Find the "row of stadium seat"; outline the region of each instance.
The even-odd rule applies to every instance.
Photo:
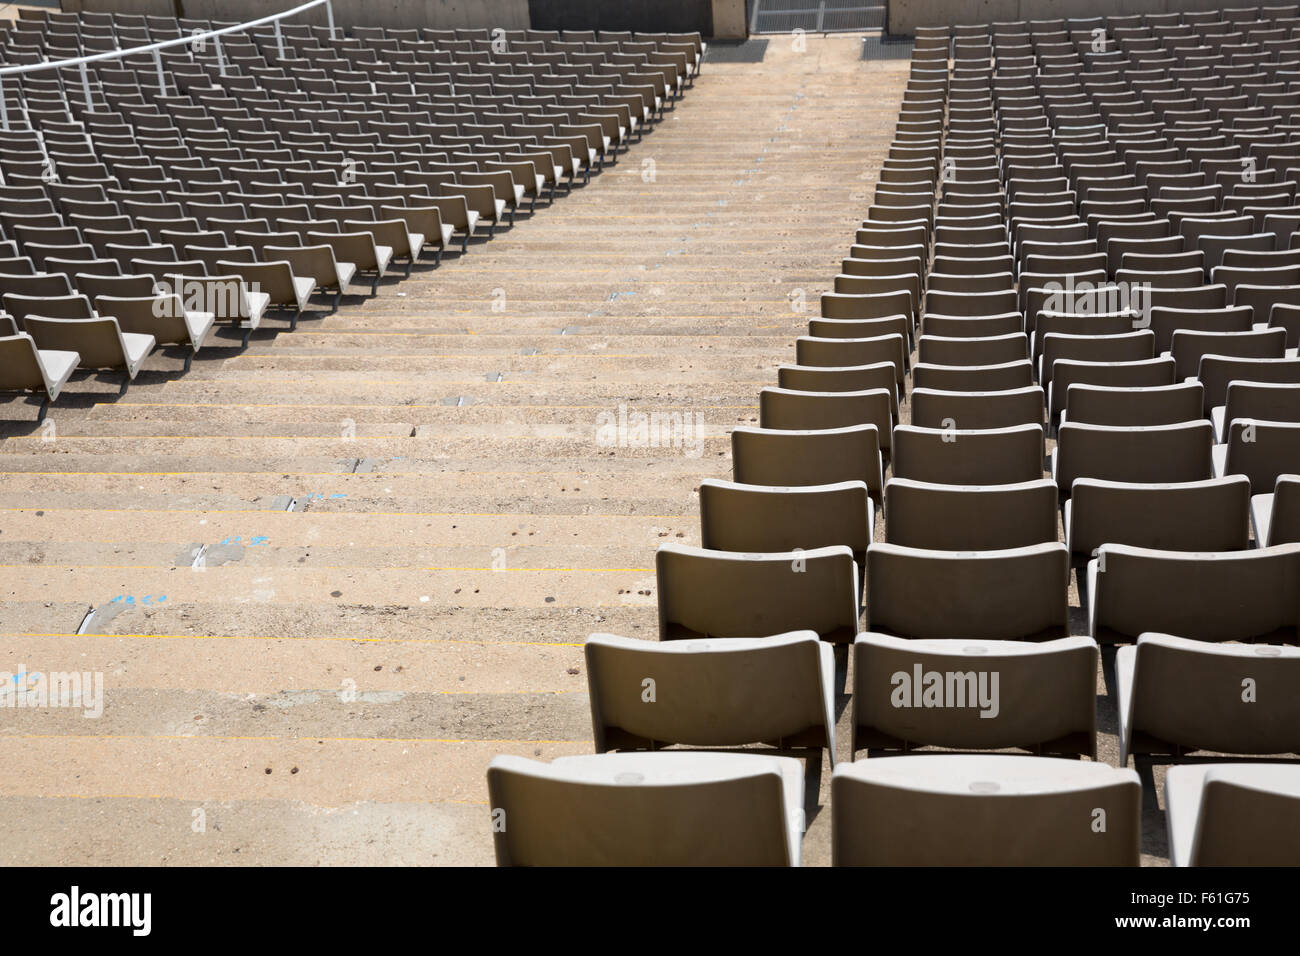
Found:
[[[218,326],[234,328],[245,346],[269,309],[287,312],[291,330],[316,294],[329,295],[334,312],[355,278],[367,278],[372,296],[395,262],[404,259],[406,275],[427,251],[437,264],[456,237],[464,254],[472,238],[514,224],[515,217],[611,164],[682,96],[699,69],[704,46],[698,35],[617,37],[598,45],[594,37],[547,35],[380,35],[360,27],[352,38],[316,28],[283,26],[279,35],[247,29],[138,54],[130,48],[228,24],[85,14],[82,18],[42,11],[3,33],[0,66],[18,66],[96,51],[89,37],[109,34],[123,55],[80,67],[59,65],[0,78],[5,129],[0,156],[0,390],[31,391],[42,397],[41,418],[76,370],[121,373],[123,391],[156,347],[179,346],[187,368]],[[486,66],[470,45],[489,39]],[[590,53],[570,49],[589,40]]]
[[[1300,599],[1300,545],[1292,518],[1300,476],[1300,361],[1295,358],[1300,261],[1291,250],[1300,162],[1286,110],[1300,76],[1297,9],[1252,10],[1231,21],[1202,17],[1012,24],[919,31],[900,120],[866,220],[795,356],[760,398],[760,424],[732,431],[733,480],[701,482],[702,547],[662,544],[656,562],[661,644],[593,634],[586,650],[597,751],[769,744],[802,751],[813,774],[830,753],[833,860],[839,865],[1137,864],[1142,784],[1127,759],[1181,761],[1190,751],[1245,756],[1300,753]],[[765,754],[604,753],[546,763],[499,757],[487,774],[499,863],[798,863],[799,767]],[[1300,862],[1300,763],[1241,763],[1172,766],[1164,784],[1171,860],[1179,866]],[[1099,661],[1116,667],[1107,697],[1120,736],[1120,768],[1096,762]],[[851,762],[835,761],[836,646],[850,645]],[[1069,583],[1074,569],[1089,636],[1070,636]],[[905,753],[928,747],[983,751],[1016,748],[1030,755]]]

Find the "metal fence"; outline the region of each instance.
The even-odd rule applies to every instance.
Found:
[[[750,34],[787,33],[799,29],[809,33],[850,32],[884,30],[886,6],[873,0],[749,0]]]
[[[292,9],[233,26],[193,34],[175,39],[70,59],[0,67],[0,129],[9,130],[9,112],[4,89],[4,81],[6,77],[51,70],[79,68],[87,109],[94,110],[87,64],[152,53],[157,71],[160,89],[166,90],[166,82],[161,51],[187,45],[192,51],[211,40],[214,45],[218,67],[224,75],[225,67],[219,37],[227,34],[241,32],[269,23],[273,25],[282,56],[284,52],[280,21],[321,6],[325,6],[331,35],[335,34],[335,28],[331,0],[311,0]]]

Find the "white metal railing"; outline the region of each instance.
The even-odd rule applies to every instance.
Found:
[[[62,60],[0,67],[0,129],[10,130],[7,102],[4,89],[4,77],[78,66],[87,110],[93,113],[94,107],[87,67],[89,63],[118,59],[146,53],[153,53],[160,88],[165,92],[166,86],[161,51],[179,46],[189,46],[191,50],[211,39],[214,44],[218,68],[221,74],[225,75],[225,65],[219,40],[222,35],[250,30],[268,23],[273,23],[280,56],[284,57],[284,38],[280,25],[280,21],[320,6],[325,7],[330,35],[335,37],[336,33],[331,0],[311,0],[292,9],[244,23],[209,31],[195,32],[188,36],[145,45]]]

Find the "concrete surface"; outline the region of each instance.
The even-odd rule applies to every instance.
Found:
[[[0,784],[1,863],[344,863],[491,864],[484,768],[497,752],[548,758],[592,749],[581,643],[592,630],[655,637],[654,548],[664,540],[699,543],[695,488],[702,477],[729,475],[728,428],[757,419],[757,390],[773,383],[864,215],[901,98],[907,62],[862,62],[860,36],[807,37],[803,54],[774,38],[762,64],[709,64],[671,116],[592,182],[458,259],[383,283],[376,300],[350,297],[338,315],[305,317],[294,334],[273,317],[242,355],[229,334],[182,375],[178,355],[154,356],[124,397],[113,380],[77,379],[40,427],[32,404],[5,397],[0,415],[0,670],[103,672],[104,714],[92,720],[71,709],[0,710],[0,754],[11,768]],[[602,413],[617,416],[620,404],[641,412],[699,414],[702,439],[666,447],[602,447],[596,439]],[[829,813],[812,813],[806,861],[829,863]]]

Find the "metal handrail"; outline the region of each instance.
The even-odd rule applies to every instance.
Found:
[[[225,66],[220,45],[220,36],[249,30],[273,22],[281,58],[284,54],[284,40],[279,21],[320,6],[325,6],[330,36],[337,34],[332,9],[332,0],[311,0],[292,9],[244,23],[145,45],[56,61],[0,67],[0,129],[9,130],[8,108],[2,83],[6,76],[79,67],[88,112],[94,110],[86,64],[148,53],[153,53],[161,90],[166,90],[161,51],[179,46],[192,46],[213,39],[219,70],[224,76]]]

